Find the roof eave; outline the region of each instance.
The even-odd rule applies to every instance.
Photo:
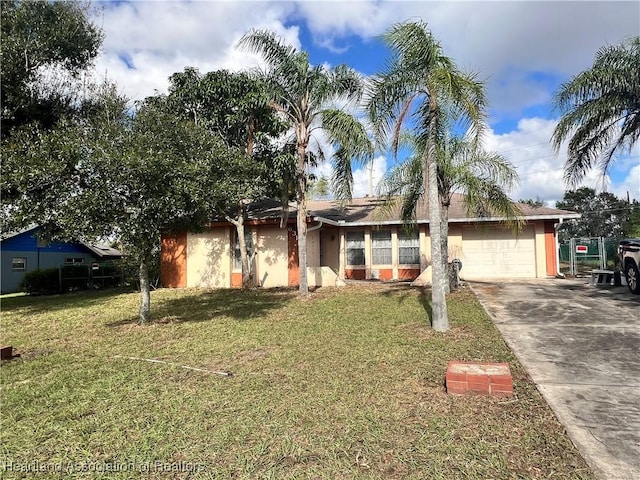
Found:
[[[321,221],[327,224],[335,226],[355,227],[368,226],[402,225],[406,223],[401,220],[351,222],[343,220],[331,220],[324,217],[316,216],[312,218],[316,221]],[[450,218],[448,223],[462,223],[485,222],[502,222],[510,220],[504,217],[465,217],[461,218]],[[576,219],[581,218],[581,214],[561,214],[557,215],[538,215],[524,216],[525,221],[540,220]],[[424,224],[430,224],[429,220],[421,219],[411,223]]]
[[[0,237],[0,242],[4,241],[17,236],[28,232],[34,230],[38,228],[38,225],[32,225],[30,226],[17,231],[8,232],[1,236]]]
[[[538,220],[577,219],[581,218],[582,214],[545,214],[541,215],[529,215],[523,216],[525,221]],[[457,218],[449,219],[449,223],[466,223],[477,222],[500,221],[509,221],[510,219],[503,217],[468,217],[464,218]]]

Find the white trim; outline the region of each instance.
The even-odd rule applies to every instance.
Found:
[[[581,218],[582,214],[566,214],[564,215],[537,215],[525,216],[521,217],[526,221],[533,220],[544,220],[567,219],[576,219]],[[504,217],[470,217],[466,218],[461,218],[449,219],[449,223],[467,223],[487,221],[509,221]]]
[[[317,216],[312,219],[318,221],[335,226],[353,227],[380,226],[405,225],[405,222],[398,220],[377,221],[355,222],[349,222],[342,220],[336,221]],[[465,218],[457,218],[449,219],[449,223],[463,223],[486,222],[502,222],[510,220],[504,217],[467,217]],[[560,215],[535,215],[521,217],[526,221],[544,220],[573,219],[581,218],[582,214],[564,214]],[[419,220],[410,223],[423,224],[429,224],[429,220]]]

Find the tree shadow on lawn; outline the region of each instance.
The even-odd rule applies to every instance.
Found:
[[[433,313],[432,304],[431,291],[429,288],[429,293],[427,294],[427,287],[419,287],[419,300],[426,313],[428,322],[430,327],[433,327]]]
[[[51,295],[28,295],[5,298],[1,299],[1,307],[2,311],[9,312],[16,310],[20,310],[26,314],[36,315],[42,313],[48,313],[60,311],[72,308],[79,308],[96,306],[101,304],[105,299],[121,295],[127,295],[137,293],[136,291],[129,288],[123,288],[117,287],[99,290],[84,290]]]
[[[291,300],[297,297],[294,290],[288,289],[258,290],[221,289],[205,291],[194,295],[190,295],[177,298],[164,298],[156,300],[152,298],[151,307],[151,324],[212,321],[218,318],[225,317],[240,321],[245,321],[264,316],[267,312],[282,308]],[[105,324],[109,327],[117,327],[128,324],[138,323],[139,317],[135,315],[128,318]]]
[[[430,326],[432,326],[432,321],[433,315],[431,295],[431,289],[426,287],[416,287],[406,283],[374,283],[380,290],[380,295],[386,297],[394,297],[398,299],[398,303],[401,304],[414,295],[414,293],[417,289],[419,293],[418,298],[420,303],[425,311]]]

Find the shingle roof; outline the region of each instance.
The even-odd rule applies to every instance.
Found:
[[[342,209],[334,201],[308,201],[308,208],[309,215],[326,221],[330,223],[343,224],[397,224],[402,223],[399,201],[392,208],[383,208],[384,202],[381,198],[366,197],[354,199]],[[504,218],[496,215],[478,216],[468,212],[464,204],[463,196],[459,194],[454,194],[449,209],[449,222],[466,222],[503,220]],[[547,207],[536,207],[521,203],[516,203],[523,216],[529,220],[540,219],[579,218],[580,214],[575,212]],[[416,223],[429,223],[428,203],[425,199],[419,203],[416,212]]]
[[[255,221],[279,219],[282,215],[282,202],[280,201],[268,198],[251,201],[246,207],[246,221]],[[211,223],[228,223],[226,216],[216,212],[211,219]],[[296,213],[295,204],[293,203],[289,203],[290,218],[295,218]],[[236,211],[230,214],[234,216],[239,209],[237,206]],[[292,211],[294,215],[290,215]]]
[[[384,208],[384,202],[383,198],[365,197],[354,199],[341,209],[338,202],[331,200],[309,200],[307,206],[308,215],[313,218],[330,224],[341,225],[354,225],[399,224],[403,223],[400,213],[400,201],[393,207]],[[449,223],[461,223],[483,221],[497,221],[505,219],[496,215],[478,216],[467,212],[462,195],[454,193],[449,210]],[[536,207],[521,203],[516,203],[522,214],[527,220],[542,219],[558,219],[579,218],[580,214],[575,212],[547,207]],[[275,200],[263,199],[250,204],[247,209],[247,220],[273,220],[281,217],[281,203]],[[428,204],[426,200],[419,203],[416,214],[417,223],[429,223]],[[295,218],[296,214],[295,203],[290,203],[289,208],[289,219]]]
[[[116,249],[103,244],[92,244],[81,242],[81,244],[87,248],[93,253],[100,258],[119,258],[123,256],[122,252]]]

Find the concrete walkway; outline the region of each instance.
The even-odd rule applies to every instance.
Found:
[[[581,453],[600,479],[607,480],[640,479],[640,296],[631,294],[626,287],[596,287],[589,284],[587,279],[546,279],[533,281],[500,281],[474,282],[471,286],[501,332],[505,340],[523,365]]]

